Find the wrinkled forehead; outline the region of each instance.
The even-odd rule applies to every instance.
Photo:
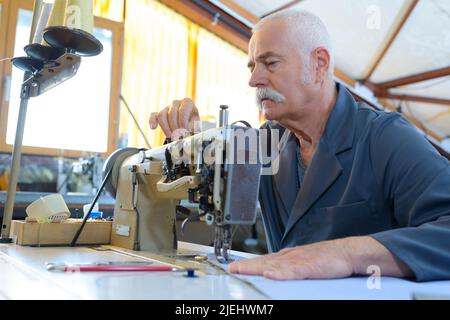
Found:
[[[276,20],[266,22],[259,28],[254,32],[250,40],[248,53],[251,60],[255,59],[260,55],[266,52],[273,52],[281,54],[286,54],[293,46],[293,41],[291,36],[287,29],[287,25],[278,19]]]

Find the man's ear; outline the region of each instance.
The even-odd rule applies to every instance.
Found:
[[[322,82],[325,78],[328,73],[329,67],[330,69],[331,57],[329,52],[326,48],[322,47],[318,47],[320,48],[315,49],[314,53],[315,69],[316,81],[318,82]]]

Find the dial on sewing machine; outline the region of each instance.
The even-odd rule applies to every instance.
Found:
[[[218,128],[209,130],[151,150],[141,150],[133,148],[119,149],[105,163],[104,172],[112,171],[112,176],[106,186],[107,190],[115,199],[114,219],[111,240],[112,245],[129,249],[149,251],[165,254],[173,254],[177,248],[175,221],[177,211],[187,212],[186,208],[180,207],[180,201],[185,199],[198,205],[197,217],[215,228],[214,250],[217,258],[229,262],[232,238],[232,225],[241,224],[254,224],[256,219],[256,209],[261,169],[259,158],[259,138],[257,129],[226,125],[227,111],[224,107],[221,111],[221,122]]]

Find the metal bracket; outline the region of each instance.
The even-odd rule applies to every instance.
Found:
[[[76,75],[81,63],[81,57],[70,53],[65,53],[54,62],[45,65],[41,71],[32,75],[29,79],[24,82],[23,87],[29,86],[28,98],[31,97],[35,97],[39,96]],[[25,93],[22,91],[22,98]]]

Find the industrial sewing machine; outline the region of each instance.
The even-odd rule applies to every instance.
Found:
[[[214,252],[217,258],[226,262],[230,261],[230,254],[232,238],[232,226],[238,224],[254,224],[256,217],[256,209],[261,169],[259,158],[259,135],[256,129],[227,125],[228,113],[226,107],[222,107],[219,127],[149,150],[140,150],[132,148],[119,149],[105,162],[104,173],[111,171],[111,177],[105,188],[115,199],[114,219],[111,240],[112,245],[134,250],[141,250],[169,254],[176,252],[177,244],[175,221],[177,211],[186,215],[186,223],[191,217],[196,217],[215,228]],[[182,199],[198,204],[198,213],[191,213],[189,209],[179,206]]]

